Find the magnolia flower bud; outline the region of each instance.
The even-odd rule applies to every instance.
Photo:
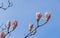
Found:
[[[8,20],[6,24],[6,25],[9,30],[10,27],[10,23],[11,25],[10,20]]]
[[[36,20],[39,21],[42,16],[43,15],[39,12],[37,12],[36,15]]]
[[[5,38],[5,33],[4,32],[0,32],[0,38]]]
[[[12,28],[15,29],[17,26],[17,21],[15,20],[13,20],[12,24],[13,24]]]
[[[33,32],[35,33],[32,34],[36,34],[37,30],[35,28]]]
[[[49,18],[50,20],[51,14],[48,12],[45,13],[46,18],[46,22],[48,22]]]
[[[33,26],[32,22],[30,25],[29,23],[29,31],[31,31],[33,27]]]

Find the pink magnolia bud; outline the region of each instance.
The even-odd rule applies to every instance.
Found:
[[[5,33],[4,32],[0,32],[0,38],[5,38]]]
[[[33,27],[33,26],[32,22],[30,25],[29,23],[29,30],[31,31]]]
[[[37,12],[36,15],[36,20],[39,21],[42,16],[43,15],[39,12]]]
[[[49,18],[50,20],[51,14],[48,12],[45,13],[46,18],[46,22],[48,22]]]
[[[11,25],[10,20],[8,20],[6,24],[6,25],[9,30],[10,27],[10,23]]]
[[[14,25],[12,26],[14,30],[17,26],[17,21],[15,20],[13,20],[12,24]]]
[[[34,35],[37,31],[35,28],[33,32],[35,33],[33,33]]]

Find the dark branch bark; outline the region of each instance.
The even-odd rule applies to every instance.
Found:
[[[10,3],[10,0],[8,0],[8,5],[5,9],[3,6],[3,1],[2,4],[0,7],[1,9],[6,10],[10,7],[14,6],[13,5],[11,1]]]
[[[47,22],[43,23],[44,24],[38,25],[38,23],[37,23],[37,27],[35,27],[36,28],[26,35],[24,38],[27,38],[27,37],[34,35],[33,31],[34,32],[35,29],[37,30],[39,27],[44,26]],[[32,34],[33,33],[33,34]]]

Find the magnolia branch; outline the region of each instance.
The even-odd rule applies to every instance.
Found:
[[[0,8],[4,10],[8,9],[8,8],[13,6],[12,2],[9,1],[11,0],[8,0],[8,5],[5,9],[3,6],[3,1],[2,4],[0,7]]]
[[[9,19],[5,25],[4,24],[5,28],[1,28],[2,24],[0,27],[2,30],[0,34],[0,38],[4,38],[9,34],[14,31],[17,26],[17,24],[18,24],[16,20],[13,20],[12,22],[12,26],[10,21]],[[11,30],[10,31],[10,29],[11,29]],[[5,31],[6,31],[6,32],[5,33]]]
[[[10,31],[9,32],[11,25],[10,21],[8,21],[6,26],[7,30],[7,34],[4,36],[6,36],[10,33],[14,31],[17,26],[17,21],[15,20],[13,20],[13,24],[12,28],[14,28]]]
[[[41,12],[37,12],[36,15],[37,27],[36,26],[33,30],[33,24],[31,24],[33,23],[29,24],[29,31],[31,32],[24,36],[26,37],[23,38],[27,38],[28,37],[36,34],[38,28],[45,25],[49,20],[51,16],[52,15],[48,12],[45,13],[45,17],[44,18],[46,22],[40,25],[39,24],[39,20],[40,20],[42,16]]]
[[[5,36],[5,37],[9,34],[15,30],[10,30],[12,31],[8,31],[6,35]]]
[[[40,25],[37,24],[37,27],[35,27],[35,29],[34,29],[33,31],[30,32],[30,33],[28,33],[24,38],[26,38],[35,34],[33,33],[34,32],[34,30],[37,30],[39,27],[44,26],[47,22],[44,23]],[[33,34],[32,34],[33,33]]]

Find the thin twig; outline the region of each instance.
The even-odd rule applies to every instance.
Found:
[[[8,5],[5,9],[3,6],[3,1],[2,4],[0,7],[1,9],[6,10],[10,7],[14,6],[13,5],[11,1],[10,3],[10,0],[8,0]]]
[[[2,30],[2,31],[5,30],[6,30],[7,26],[6,28],[6,24],[5,23],[5,28],[2,28],[1,26],[4,24],[2,23],[0,27]],[[6,35],[4,36],[6,36],[13,31],[15,30],[13,28],[11,31],[7,31]]]
[[[6,33],[8,34],[4,35],[6,36],[13,31],[15,30],[12,30]]]
[[[1,27],[3,24],[3,22],[0,27],[1,29]]]
[[[26,35],[24,38],[26,38],[35,34],[30,34],[33,33],[36,28],[36,31],[39,27],[44,26],[47,22],[44,23],[40,25],[37,25],[37,27],[35,27],[35,29]]]

